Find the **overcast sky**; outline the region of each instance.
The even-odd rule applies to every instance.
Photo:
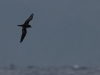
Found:
[[[12,63],[18,66],[26,66],[30,65],[37,66],[56,66],[71,65],[75,65],[75,64],[83,66],[95,66],[100,65],[100,0],[7,0],[0,0],[0,66],[6,66]],[[21,44],[20,41],[22,31],[21,33],[21,27],[16,26],[19,24],[23,24],[25,21],[33,12],[34,16],[34,17],[32,21],[30,21],[30,26],[31,24],[32,28],[27,29],[27,34],[25,38]]]

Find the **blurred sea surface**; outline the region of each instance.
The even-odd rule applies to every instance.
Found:
[[[85,67],[80,67],[77,65],[73,66],[72,67],[70,66],[55,67],[54,66],[50,67],[43,67],[33,66],[29,66],[25,68],[20,68],[13,66],[12,66],[5,68],[0,68],[0,75],[100,75],[100,67],[91,68]]]

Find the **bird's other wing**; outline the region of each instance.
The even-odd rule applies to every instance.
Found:
[[[27,31],[26,28],[22,28],[22,33],[21,37],[20,42],[21,43],[26,35]]]
[[[34,14],[32,13],[29,18],[25,21],[24,25],[28,25],[29,23],[33,18]]]

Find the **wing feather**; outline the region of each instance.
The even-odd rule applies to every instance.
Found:
[[[32,13],[28,19],[26,20],[24,24],[26,25],[30,24],[29,23],[33,18],[34,14]]]
[[[26,35],[27,31],[26,28],[22,28],[22,35],[20,40],[20,44],[21,43]]]

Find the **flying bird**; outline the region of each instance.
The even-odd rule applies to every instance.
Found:
[[[32,13],[28,19],[23,23],[25,24],[17,25],[23,28],[22,29],[22,33],[21,37],[20,42],[21,43],[26,35],[27,31],[27,28],[31,28],[31,24],[30,26],[29,23],[33,18],[34,14]]]

